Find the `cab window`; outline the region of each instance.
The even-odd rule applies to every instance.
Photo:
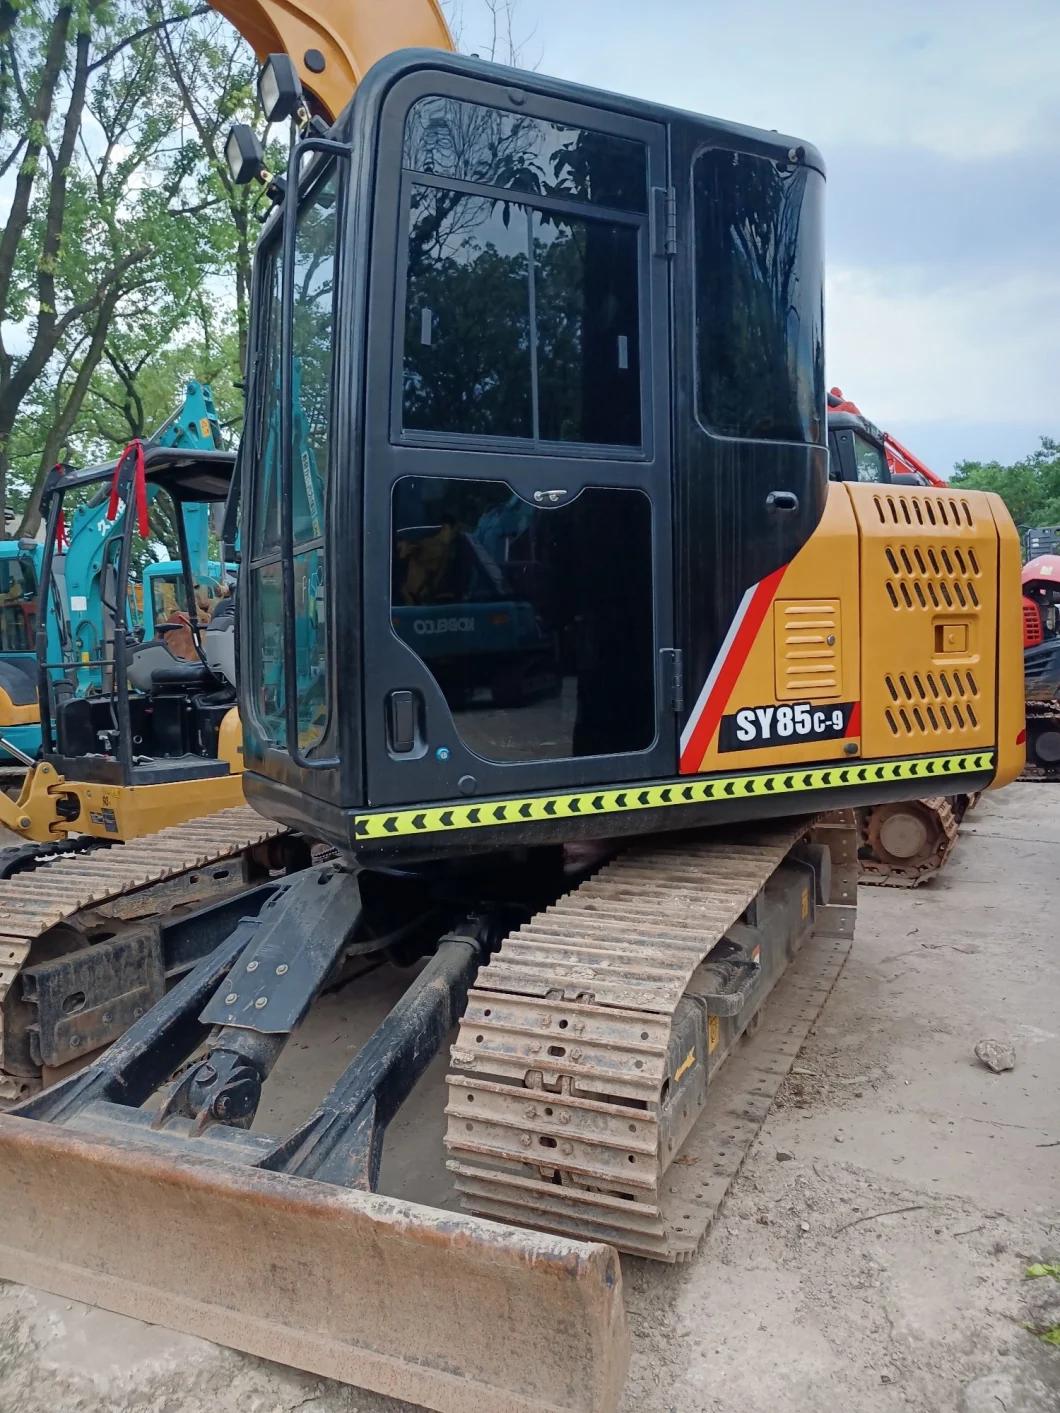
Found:
[[[280,279],[275,248],[261,285],[268,305],[258,351],[261,400],[266,411],[258,430],[260,459],[251,540],[252,650],[255,716],[268,738],[286,745],[286,692],[297,695],[298,745],[308,751],[322,742],[327,718],[328,695],[325,603],[324,524],[330,449],[330,424],[333,345],[332,326],[337,240],[338,176],[334,166],[300,202],[294,251],[292,369],[293,481],[291,485],[296,682],[288,685],[284,677],[282,626],[285,614],[281,561],[279,473],[280,469],[279,364]]]
[[[709,150],[698,155],[693,168],[697,412],[701,424],[710,431],[732,437],[824,443],[826,435],[823,342],[822,176],[810,168],[730,150]]]
[[[21,557],[0,560],[0,653],[28,653],[33,652],[37,610],[37,591],[36,578],[32,565]]]
[[[858,482],[889,483],[891,478],[884,450],[858,433],[854,433],[853,438],[854,457]]]
[[[405,432],[633,447],[641,445],[640,261],[646,218],[646,151],[639,142],[433,96],[414,105],[407,119],[405,144],[406,188],[405,309],[401,375],[401,426]]]

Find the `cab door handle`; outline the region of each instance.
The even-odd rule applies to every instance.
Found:
[[[791,514],[797,512],[799,508],[799,498],[794,492],[786,490],[774,490],[767,495],[765,503],[767,509],[774,512]]]

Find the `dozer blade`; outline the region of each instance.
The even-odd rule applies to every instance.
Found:
[[[0,1114],[0,1276],[439,1410],[512,1413],[570,1410],[599,1413],[616,1408],[629,1359],[618,1255],[611,1247],[556,1237],[208,1157],[160,1150],[145,1142],[82,1135],[53,1124]]]

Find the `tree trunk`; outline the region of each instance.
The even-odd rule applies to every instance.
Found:
[[[68,395],[57,418],[48,432],[25,509],[16,536],[35,537],[41,521],[41,494],[45,477],[57,460],[79,415],[93,374],[101,359],[112,319],[121,295],[120,287],[110,290],[97,316],[91,339]]]
[[[15,368],[5,350],[0,355],[0,529],[6,530],[6,496],[11,432],[22,403],[56,351],[67,323],[57,316],[55,272],[64,223],[68,173],[72,161],[85,102],[91,40],[90,21],[102,0],[91,0],[84,26],[76,35],[74,69],[60,143],[52,168],[48,189],[44,234],[37,264],[37,316],[32,345]],[[0,240],[0,319],[5,308],[10,288],[15,248],[28,220],[46,123],[50,117],[72,11],[68,5],[59,9],[49,39],[42,89],[50,83],[45,105],[39,92],[34,114],[42,114],[40,129],[32,127],[17,181],[11,216]],[[59,69],[51,74],[53,58]]]

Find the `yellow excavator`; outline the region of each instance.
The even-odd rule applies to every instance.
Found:
[[[984,494],[829,481],[823,347],[822,158],[807,142],[454,55],[436,6],[260,3],[223,8],[266,59],[258,89],[268,121],[294,120],[286,176],[268,175],[252,132],[235,129],[227,147],[234,174],[265,180],[275,203],[256,256],[243,480],[238,682],[246,795],[265,818],[331,846],[335,856],[280,879],[255,915],[214,930],[218,943],[94,1062],[0,1116],[0,1274],[441,1410],[614,1410],[629,1357],[618,1251],[673,1262],[693,1256],[850,948],[855,917],[859,806],[1005,785],[1024,765],[1018,537],[1000,499]],[[405,992],[337,1079],[288,1132],[270,1133],[260,1107],[285,1046],[327,987],[384,961],[416,966]],[[398,1200],[379,1190],[387,1125],[448,1042],[446,1169],[469,1215]],[[962,714],[902,710],[910,673],[964,695]]]

